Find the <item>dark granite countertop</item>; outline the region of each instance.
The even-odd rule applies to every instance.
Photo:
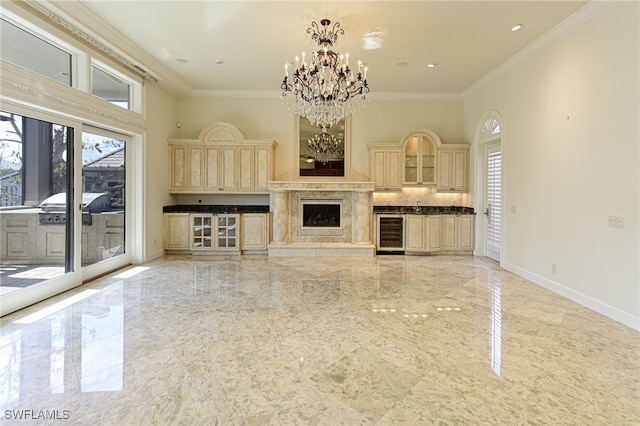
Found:
[[[197,204],[193,205],[181,205],[163,206],[163,213],[203,213],[212,214],[235,213],[269,213],[269,205],[218,205]]]
[[[473,207],[455,206],[421,206],[418,210],[414,204],[413,206],[373,206],[373,214],[413,214],[428,215],[451,214],[475,214]]]

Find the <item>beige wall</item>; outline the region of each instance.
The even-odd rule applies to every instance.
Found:
[[[279,98],[229,98],[198,97],[179,101],[178,119],[181,123],[179,137],[196,138],[203,127],[216,121],[225,121],[234,124],[250,139],[273,139],[277,141],[275,167],[277,180],[291,180],[297,177],[298,158],[295,119],[294,114],[283,106]],[[443,143],[465,143],[462,132],[462,100],[428,100],[414,101],[380,100],[372,99],[364,110],[353,115],[351,123],[351,159],[352,171],[351,180],[360,181],[369,179],[369,157],[367,143],[399,143],[407,131],[417,129],[429,129],[438,134]],[[375,197],[373,201],[383,204],[412,204],[419,199],[425,204],[447,205],[456,204],[466,204],[466,195],[437,194],[426,189],[421,191],[411,190],[396,194],[385,194]],[[211,197],[195,199],[191,196],[190,201],[212,202]],[[181,195],[180,202],[186,202],[187,198]]]
[[[466,99],[464,105],[464,131],[467,139],[474,140],[477,124],[485,113],[495,109],[503,119],[504,220],[503,227],[503,266],[637,328],[640,315],[640,260],[639,115],[639,5],[635,2],[615,3],[568,34],[508,70]],[[625,229],[615,229],[608,226],[609,215],[624,216]],[[552,273],[552,264],[557,265],[557,273]]]
[[[145,198],[144,203],[144,232],[145,248],[144,259],[148,261],[163,254],[163,225],[162,206],[174,204],[174,199],[169,193],[169,182],[168,173],[169,167],[167,138],[177,136],[176,118],[177,114],[177,100],[155,84],[146,84],[146,125],[147,129],[143,148],[144,156],[143,194]]]

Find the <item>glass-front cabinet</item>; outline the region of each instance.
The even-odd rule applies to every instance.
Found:
[[[428,135],[423,133],[417,133],[407,138],[404,147],[404,184],[432,185],[436,185],[436,145],[432,138]]]
[[[191,231],[192,236],[191,241],[191,249],[213,249],[213,215],[191,215]]]
[[[218,250],[239,251],[239,214],[191,214],[191,250]]]
[[[238,244],[239,238],[238,227],[239,215],[235,214],[222,214],[217,216],[217,235],[216,250],[238,250],[239,248]]]

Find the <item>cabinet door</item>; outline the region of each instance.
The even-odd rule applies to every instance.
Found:
[[[268,242],[268,214],[264,213],[251,213],[249,214],[243,214],[240,216],[241,226],[241,233],[240,250],[266,250]]]
[[[164,242],[165,240],[164,249],[189,249],[190,245],[190,215],[187,213],[166,213],[164,216]]]
[[[425,216],[425,225],[427,232],[426,251],[431,252],[440,251],[442,248],[442,217],[439,215],[435,216]]]
[[[387,153],[387,158],[385,171],[386,179],[386,184],[387,190],[396,191],[400,191],[402,188],[402,166],[403,162],[402,155],[402,151],[398,149],[399,150],[389,150]]]
[[[214,216],[209,214],[191,214],[191,248],[195,250],[211,250],[214,248],[213,244],[214,222],[213,223]]]
[[[436,149],[435,144],[431,139],[424,135],[420,136],[420,179],[419,183],[430,185],[434,185],[436,182],[436,165],[435,161],[436,155]]]
[[[221,160],[220,149],[217,147],[209,147],[205,147],[205,161],[206,165],[205,170],[205,190],[212,191],[221,189],[220,172],[221,172],[220,168]]]
[[[453,190],[452,173],[451,165],[452,163],[452,151],[450,150],[441,149],[438,153],[438,181],[437,183],[438,191],[448,191]]]
[[[432,185],[436,185],[436,146],[432,138],[425,134],[421,133],[416,133],[408,138],[405,142],[404,147],[404,183],[409,184]]]
[[[442,250],[457,250],[457,234],[456,232],[457,228],[456,224],[457,220],[457,216],[453,215],[442,215]]]
[[[386,150],[388,149],[373,149],[370,153],[371,158],[370,169],[370,173],[375,186],[375,190],[382,191],[400,191],[402,188],[402,171],[403,158],[401,149]]]
[[[418,135],[414,135],[405,143],[404,150],[404,183],[409,184],[416,184],[419,182],[418,175],[419,163],[418,165],[419,153]]]
[[[255,182],[254,191],[268,192],[268,182],[273,180],[273,151],[271,147],[255,147]]]
[[[372,150],[370,154],[371,156],[371,160],[370,171],[371,177],[374,183],[375,190],[386,190],[386,159],[387,155],[385,150]]]
[[[468,191],[468,188],[469,150],[457,150],[453,152],[452,165],[451,169],[452,171],[452,175],[451,182],[455,191]]]
[[[236,147],[221,147],[221,168],[222,190],[238,190],[238,168],[237,153],[238,151]]]
[[[238,157],[238,189],[241,191],[253,191],[254,187],[254,147],[239,147],[237,155]]]
[[[188,147],[189,161],[189,179],[188,190],[200,190],[204,189],[204,184],[203,186],[204,178],[203,168],[204,158],[204,147]]]
[[[188,172],[189,174],[187,146],[175,145],[177,146],[170,146],[170,192],[177,192],[188,190]]]
[[[473,250],[473,243],[474,215],[462,215],[458,217],[458,250]]]
[[[425,251],[426,245],[425,236],[426,238],[426,230],[424,224],[424,220],[425,216],[417,215],[406,215],[406,242],[405,251],[410,252],[421,252]]]
[[[438,151],[438,173],[437,188],[438,192],[468,192],[468,184],[469,152],[468,148],[459,149],[443,148]]]
[[[235,214],[221,214],[217,216],[215,248],[217,250],[224,250],[235,251],[239,250],[239,215]]]

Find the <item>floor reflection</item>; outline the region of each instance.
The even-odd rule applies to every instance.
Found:
[[[23,422],[14,418],[31,410],[48,410],[66,417],[64,425],[221,424],[598,424],[639,425],[640,334],[499,268],[496,262],[469,256],[378,256],[373,259],[325,258],[305,259],[256,256],[168,256],[141,267],[131,267],[2,318],[0,326],[0,402],[4,424],[48,424],[44,421]]]

